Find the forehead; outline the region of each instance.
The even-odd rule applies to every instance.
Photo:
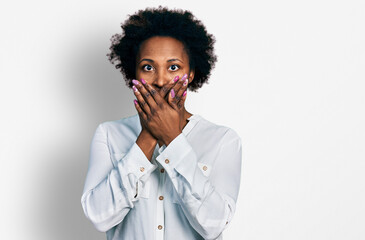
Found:
[[[183,58],[187,58],[187,54],[184,48],[184,46],[182,42],[176,39],[171,37],[159,36],[154,36],[144,41],[141,45],[139,51],[138,58],[145,58],[147,57],[159,59],[157,58],[170,58],[174,57]]]

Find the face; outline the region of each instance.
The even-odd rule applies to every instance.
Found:
[[[189,58],[187,53],[184,49],[184,44],[175,38],[169,37],[155,36],[146,40],[141,44],[139,52],[136,59],[136,77],[139,81],[142,78],[158,90],[159,90],[165,85],[171,82],[174,77],[178,75],[180,80],[185,73],[187,73],[189,77],[189,83],[193,80],[194,72],[189,70]]]

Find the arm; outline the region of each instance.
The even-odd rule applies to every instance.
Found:
[[[117,165],[113,166],[107,142],[107,138],[102,123],[97,128],[91,143],[90,160],[83,193],[81,200],[82,207],[87,218],[93,223],[97,230],[104,232],[108,230],[122,221],[129,211],[134,206],[134,202],[138,200],[144,185],[151,173],[156,167],[146,157],[144,153],[135,142],[127,153],[119,159]]]
[[[161,153],[156,159],[162,164],[169,176],[177,193],[179,202],[185,215],[193,228],[205,239],[215,239],[220,235],[232,218],[235,211],[235,205],[238,195],[240,182],[242,150],[241,140],[234,131],[228,130],[224,137],[220,149],[210,176],[207,178],[199,167],[197,157],[194,151],[184,135],[182,133],[172,141]]]

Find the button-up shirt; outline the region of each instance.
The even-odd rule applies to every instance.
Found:
[[[222,232],[229,224],[234,214],[240,183],[242,151],[241,139],[233,129],[215,124],[196,114],[192,115],[180,134],[166,146],[156,145],[151,162],[135,142],[141,130],[138,114],[120,120],[104,122],[98,125],[91,143],[89,165],[81,201],[82,207],[86,216],[99,231],[106,232],[107,240],[145,240],[164,240],[222,239]]]

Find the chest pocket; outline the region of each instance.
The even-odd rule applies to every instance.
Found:
[[[140,198],[149,198],[150,190],[151,187],[149,186],[151,185],[150,181],[146,181],[144,182],[137,180],[136,185],[136,192],[138,189],[138,194]],[[123,157],[127,154],[125,153],[115,153],[111,154],[111,160],[114,168],[117,166],[119,161],[122,161]]]

